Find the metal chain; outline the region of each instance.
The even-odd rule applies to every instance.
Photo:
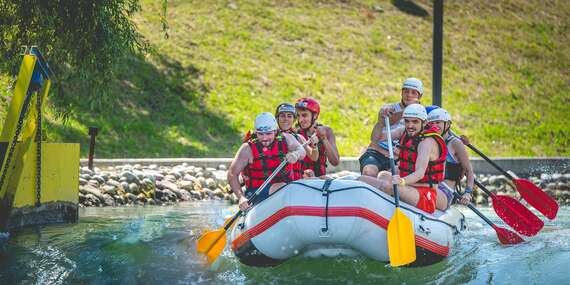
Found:
[[[17,141],[21,131],[25,117],[27,116],[29,104],[30,104],[32,96],[33,96],[33,92],[28,89],[28,91],[24,100],[19,116],[14,136],[11,143],[7,158],[6,157],[6,162],[2,170],[2,174],[0,178],[0,188],[1,190],[5,181],[8,169],[10,165]]]
[[[39,91],[36,96],[37,96],[37,113],[36,140],[37,149],[36,158],[36,207],[39,207],[41,204],[41,169],[42,163],[41,159],[42,159],[41,153],[42,149],[42,97]]]

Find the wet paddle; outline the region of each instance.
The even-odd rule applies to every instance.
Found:
[[[225,221],[224,225],[221,229],[206,232],[197,240],[197,252],[206,255],[208,261],[211,265],[225,248],[227,242],[226,233],[232,226],[237,219],[244,211],[240,210],[230,219]],[[258,196],[258,195],[271,181],[281,170],[288,162],[284,159],[279,165],[264,182],[253,194],[248,201],[252,204]],[[305,143],[301,144],[302,147],[309,143],[308,139]]]
[[[492,222],[477,209],[473,204],[470,203],[466,206],[474,212],[495,230],[499,239],[502,244],[517,244],[525,241],[515,233],[507,229],[500,227],[496,225]],[[461,196],[447,185],[445,182],[440,183],[449,190],[458,200],[461,199]]]
[[[497,195],[491,192],[483,185],[479,181],[475,180],[475,184],[492,199],[494,210],[500,218],[519,233],[526,236],[535,236],[543,227],[545,223],[527,208],[514,198],[504,195]]]
[[[531,182],[525,179],[515,178],[499,166],[488,157],[472,145],[470,143],[465,145],[468,147],[479,155],[509,179],[516,185],[516,189],[527,202],[550,220],[554,219],[556,217],[559,207],[556,201],[541,189]]]
[[[395,210],[393,215],[389,222],[387,230],[388,250],[391,266],[395,267],[405,265],[414,262],[416,259],[416,254],[415,239],[413,227],[411,220],[402,212],[399,206],[398,184],[393,184],[393,189],[395,201]],[[390,161],[392,176],[396,173],[393,151],[389,118],[385,116],[385,122],[390,157]]]
[[[221,253],[225,247],[227,242],[226,232],[243,212],[244,211],[240,210],[228,221],[227,221],[223,227],[217,230],[211,231],[205,233],[198,239],[197,244],[197,252],[200,253],[205,254],[209,263],[213,263]],[[249,200],[250,203],[254,201],[258,194],[262,191],[287,163],[284,159],[279,165],[273,172],[265,181],[254,193]]]

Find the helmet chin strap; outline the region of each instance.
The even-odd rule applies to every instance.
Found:
[[[449,123],[449,126],[446,127],[447,122],[445,122],[444,125],[444,131],[442,132],[442,136],[446,135],[445,134],[449,132],[450,128],[451,123],[450,125]]]
[[[309,127],[307,128],[303,128],[299,122],[298,125],[305,133],[307,133],[307,132],[310,128],[314,127],[316,122],[316,118],[314,117],[314,113],[311,113],[311,123]]]

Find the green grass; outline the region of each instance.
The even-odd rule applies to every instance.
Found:
[[[110,96],[96,109],[78,93],[77,104],[65,126],[52,110],[66,106],[52,106],[48,115],[48,135],[50,140],[82,142],[82,155],[87,154],[87,130],[90,125],[100,126],[97,155],[107,157],[127,157],[232,156],[240,142],[240,136],[252,126],[255,115],[263,111],[273,111],[277,104],[304,96],[312,96],[320,100],[323,109],[320,121],[334,128],[341,156],[356,156],[368,142],[378,109],[384,104],[398,100],[401,83],[406,77],[415,76],[424,81],[426,91],[422,102],[431,104],[432,1],[414,1],[417,5],[404,1],[235,1],[235,6],[228,1],[169,1],[168,16],[170,37],[166,40],[160,26],[160,2],[144,0],[142,12],[135,19],[140,30],[155,48],[156,52],[144,58],[131,58],[115,71],[115,80],[107,85]],[[444,107],[451,112],[456,132],[469,135],[473,143],[486,153],[497,156],[568,156],[570,152],[570,57],[569,25],[570,5],[567,1],[510,0],[494,3],[475,1],[446,2],[444,34]],[[9,78],[4,74],[0,79],[2,107],[6,106]]]

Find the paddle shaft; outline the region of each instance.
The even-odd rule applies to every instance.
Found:
[[[258,195],[271,181],[283,167],[287,164],[287,160],[283,160],[267,179],[264,182],[253,194],[249,199],[248,202],[253,202]],[[230,227],[237,219],[243,212],[242,210],[239,210],[233,218],[228,222],[224,228],[226,230],[230,228]],[[300,145],[302,147],[306,146],[309,143],[311,138],[317,134],[312,135],[307,141]]]
[[[515,178],[499,166],[497,164],[471,144],[466,144],[467,148],[468,147],[475,152],[490,164],[498,170],[504,175],[511,180],[512,180]]]
[[[394,158],[392,142],[390,126],[390,124],[388,116],[385,117],[385,122],[387,137],[387,142],[389,150],[390,162],[391,169],[392,175],[395,175],[396,171]],[[395,208],[399,207],[399,199],[398,186],[397,184],[393,184],[393,189],[395,200]]]
[[[268,184],[286,164],[288,160],[283,160],[279,165],[273,172],[264,182],[254,193],[247,202],[253,202],[254,200],[261,191],[261,190],[265,188]],[[220,234],[211,244],[205,251],[206,253],[210,251],[214,246],[222,237],[243,212],[242,210],[239,210],[232,218],[224,227],[224,229]]]
[[[476,179],[474,181],[475,185],[476,185],[484,192],[489,196],[492,198],[496,197],[495,196],[495,194],[491,192],[483,185]]]

